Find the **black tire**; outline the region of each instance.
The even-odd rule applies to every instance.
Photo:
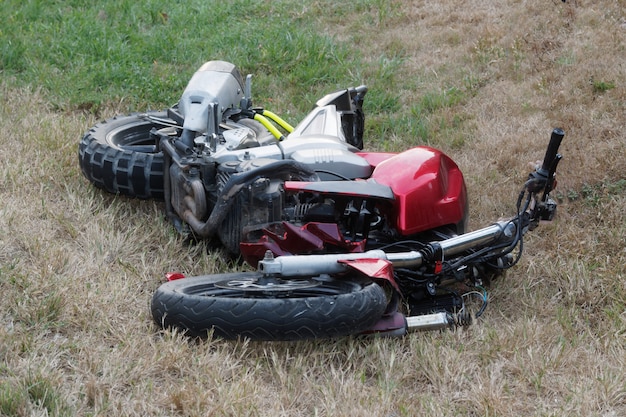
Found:
[[[109,192],[144,199],[163,199],[163,180],[164,160],[162,152],[157,152],[156,142],[150,138],[149,132],[153,127],[160,128],[165,127],[148,119],[146,115],[166,119],[168,114],[164,111],[146,113],[115,117],[101,122],[92,127],[83,137],[79,145],[79,161],[83,174],[96,186]]]
[[[360,333],[370,328],[383,315],[387,302],[383,288],[367,280],[341,280],[317,277],[314,281],[319,282],[319,286],[286,292],[277,291],[270,295],[265,292],[220,287],[219,283],[234,280],[247,280],[260,277],[261,273],[233,273],[180,279],[165,283],[158,288],[153,297],[151,307],[154,320],[160,327],[181,329],[190,336],[206,337],[212,331],[214,336],[230,339],[241,337],[257,340],[293,340],[337,337]]]

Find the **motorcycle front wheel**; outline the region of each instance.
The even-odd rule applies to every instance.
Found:
[[[149,135],[152,128],[162,128],[169,123],[176,124],[168,119],[166,111],[152,111],[146,113],[118,116],[102,121],[91,128],[82,138],[79,145],[79,161],[81,169],[86,178],[96,186],[109,192],[144,199],[163,199],[163,182],[164,158],[162,153],[157,150],[157,142]]]
[[[387,301],[383,288],[371,281],[358,278],[350,279],[336,279],[326,276],[280,280],[266,279],[260,272],[211,275],[174,280],[161,285],[153,295],[151,307],[154,320],[162,328],[177,328],[183,330],[187,335],[205,337],[209,335],[228,339],[245,338],[256,340],[293,340],[340,337],[360,333],[372,327],[384,313]]]

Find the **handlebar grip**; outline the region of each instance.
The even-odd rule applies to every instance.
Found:
[[[558,152],[559,147],[563,138],[564,138],[565,133],[561,128],[556,128],[552,131],[550,141],[540,170],[545,176],[549,172],[556,157]]]

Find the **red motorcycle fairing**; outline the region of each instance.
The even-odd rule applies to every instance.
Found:
[[[264,235],[255,242],[240,242],[240,250],[242,258],[250,265],[256,265],[264,256],[269,249],[275,256],[280,256],[296,254],[322,252],[328,244],[333,247],[340,248],[343,252],[356,253],[364,252],[366,241],[351,241],[344,238],[336,223],[327,223],[309,222],[302,226],[297,226],[287,222],[282,222],[263,229]]]
[[[385,154],[360,154],[376,167],[370,177],[380,184],[388,185],[393,191],[394,196],[396,229],[401,235],[406,236],[444,226],[455,225],[458,233],[463,233],[467,222],[468,204],[465,182],[459,167],[447,155],[436,149],[424,146],[419,146],[395,155]]]
[[[373,169],[372,176],[368,180],[306,182],[290,181],[284,182],[284,189],[289,192],[305,191],[356,197],[369,197],[390,205],[387,215],[400,236],[407,236],[445,226],[456,226],[456,233],[464,233],[467,221],[468,207],[465,183],[460,169],[449,157],[436,149],[422,146],[398,154],[361,152],[357,154],[366,159]],[[343,236],[337,224],[313,222],[298,226],[283,222],[272,228],[263,229],[264,233],[260,239],[253,242],[241,241],[240,250],[245,261],[252,265],[262,259],[266,251],[270,250],[275,255],[288,255],[294,253],[312,253],[324,250],[329,245],[347,252],[362,252],[365,247],[365,241],[352,241]]]

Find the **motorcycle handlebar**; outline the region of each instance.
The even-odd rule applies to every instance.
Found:
[[[540,171],[539,172],[547,177],[557,156],[559,147],[563,138],[564,138],[565,132],[559,128],[555,128],[552,132],[550,140]]]
[[[358,253],[323,254],[309,255],[294,255],[274,257],[269,250],[265,258],[258,263],[258,271],[267,274],[276,274],[282,276],[313,276],[321,274],[333,274],[345,272],[350,268],[345,261],[380,259],[388,261],[395,267],[402,267],[415,268],[420,266],[425,262],[432,262],[436,260],[427,251],[387,252],[379,249]],[[471,249],[475,249],[496,243],[506,243],[514,240],[518,230],[518,225],[511,221],[505,220],[484,228],[437,242],[431,242],[430,246],[436,245],[441,252],[439,256],[443,258],[453,257]]]

